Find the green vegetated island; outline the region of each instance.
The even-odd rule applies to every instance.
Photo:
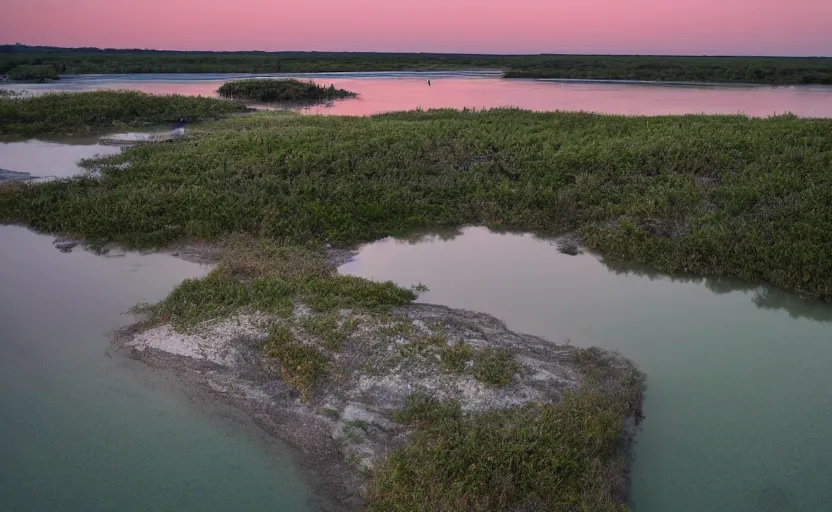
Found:
[[[318,102],[355,97],[356,93],[342,89],[336,89],[333,84],[328,87],[316,84],[311,81],[302,81],[294,79],[248,79],[227,82],[220,86],[217,91],[220,96],[225,98],[259,102],[278,102],[282,103],[305,102]]]
[[[420,290],[336,274],[339,251],[384,237],[474,225],[554,236],[566,234],[609,260],[645,264],[664,272],[763,281],[811,297],[832,300],[832,217],[827,210],[832,202],[832,121],[785,116],[763,119],[729,116],[629,117],[574,113],[537,113],[512,109],[410,112],[365,117],[305,116],[280,111],[230,115],[245,107],[222,100],[96,92],[1,100],[0,133],[9,136],[62,127],[40,117],[104,100],[134,107],[110,110],[107,119],[79,118],[90,129],[145,121],[134,112],[157,112],[159,100],[186,117],[223,117],[195,125],[188,136],[173,143],[136,146],[120,154],[84,162],[93,175],[37,184],[13,183],[0,187],[0,221],[81,239],[94,248],[115,242],[129,248],[171,248],[217,263],[205,278],[185,281],[160,303],[140,306],[146,320],[121,333],[118,343],[149,364],[187,371],[188,379],[203,379],[223,399],[268,419],[263,426],[299,449],[308,467],[325,481],[332,496],[356,491],[355,507],[373,510],[549,510],[622,511],[627,503],[629,447],[641,414],[645,377],[625,358],[596,349],[578,349],[511,332],[490,316],[413,303]]]
[[[17,45],[0,45],[0,73],[14,80],[37,81],[57,79],[61,75],[116,73],[289,73],[387,71],[495,70],[504,72],[505,78],[535,78],[655,81],[674,82],[752,83],[786,85],[811,84],[832,84],[832,58],[640,56],[564,55],[489,55],[402,53],[291,52],[186,52],[130,49],[64,48]]]

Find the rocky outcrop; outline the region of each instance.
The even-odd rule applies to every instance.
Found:
[[[325,317],[298,305],[288,319],[252,314],[207,322],[181,333],[167,323],[144,329],[138,326],[120,332],[115,342],[133,357],[155,367],[170,368],[208,393],[245,410],[262,426],[298,450],[298,460],[337,509],[361,509],[365,477],[386,453],[408,437],[408,428],[392,420],[410,395],[417,393],[459,402],[464,411],[477,412],[510,408],[531,402],[541,403],[558,402],[564,390],[580,388],[584,377],[575,346],[555,344],[537,337],[515,333],[492,316],[433,305],[416,304],[381,315],[343,310]],[[280,333],[298,346],[311,347],[326,360],[326,370],[308,393],[292,384],[279,359],[266,354]],[[504,354],[503,358],[490,360],[484,370],[478,366],[487,354]],[[604,353],[615,364],[630,368],[627,360]]]

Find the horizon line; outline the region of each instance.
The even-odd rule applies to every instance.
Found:
[[[43,45],[16,42],[14,43],[0,43],[0,47],[22,47],[67,50],[88,50],[126,52],[134,51],[147,52],[192,53],[264,53],[268,54],[289,53],[322,53],[365,54],[414,55],[486,56],[511,57],[538,56],[615,57],[673,57],[696,58],[759,58],[782,59],[831,59],[832,55],[791,55],[787,56],[765,55],[717,54],[675,54],[647,53],[551,53],[547,52],[535,53],[478,53],[445,51],[441,52],[409,51],[375,51],[323,50],[259,50],[255,49],[243,50],[197,50],[127,47],[65,46]]]

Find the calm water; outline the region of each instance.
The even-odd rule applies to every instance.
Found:
[[[79,249],[65,255],[53,247],[51,237],[38,235],[18,227],[0,226],[0,465],[0,511],[64,510],[68,511],[131,510],[317,510],[308,488],[285,450],[252,428],[242,428],[229,410],[197,408],[167,383],[108,354],[109,331],[132,320],[122,313],[138,302],[160,300],[183,279],[203,275],[207,269],[166,255],[112,254],[100,257]],[[31,141],[0,144],[0,167],[43,177],[66,177],[82,172],[75,162],[83,158],[119,152],[119,148],[75,138],[60,142]]]
[[[309,503],[310,495],[285,451],[238,424],[227,411],[199,408],[159,377],[117,356],[108,356],[110,330],[131,320],[121,314],[137,302],[162,299],[181,279],[203,275],[205,268],[165,255],[113,254],[106,258],[77,249],[67,255],[53,248],[50,237],[34,234],[20,227],[0,226],[0,464],[0,511],[141,511],[160,510],[229,511],[314,510]]]
[[[331,84],[359,93],[360,97],[304,110],[310,113],[361,115],[421,108],[484,108],[508,106],[541,111],[564,110],[633,115],[708,114],[744,114],[761,117],[790,112],[806,117],[832,117],[832,86],[779,87],[763,86],[678,86],[630,83],[573,82],[534,80],[501,80],[499,72],[392,73],[344,73],[258,76],[291,76],[314,80],[325,85]],[[79,91],[101,89],[133,89],[158,94],[214,95],[217,88],[226,81],[251,75],[150,74],[146,75],[94,75],[69,78],[52,84],[34,85],[11,85],[3,87],[29,90],[35,93],[60,90]]]
[[[80,160],[98,155],[102,156],[118,153],[121,148],[97,144],[94,140],[86,139],[71,139],[67,141],[53,142],[37,140],[32,140],[20,142],[0,143],[0,168],[12,171],[25,172],[37,177],[50,178],[62,178],[71,176],[79,173],[83,170],[77,165]]]
[[[553,245],[530,236],[493,234],[482,228],[468,228],[458,238],[413,244],[389,239],[364,247],[355,260],[341,268],[342,272],[409,285],[421,282],[431,288],[419,300],[489,313],[505,321],[509,328],[583,346],[595,345],[619,351],[637,362],[648,375],[647,417],[637,441],[633,481],[634,512],[694,512],[717,511],[748,512],[818,512],[832,509],[832,305],[804,301],[783,292],[734,283],[676,279],[625,268],[609,268],[592,255],[568,256],[560,254]]]

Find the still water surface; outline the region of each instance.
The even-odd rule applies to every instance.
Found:
[[[568,110],[630,115],[715,114],[741,114],[763,117],[790,112],[803,117],[832,117],[832,86],[791,86],[783,87],[728,85],[671,85],[639,83],[533,80],[503,80],[498,72],[370,72],[285,75],[256,75],[278,77],[296,77],[357,92],[360,97],[304,109],[307,113],[350,115],[364,115],[421,108],[469,108],[516,107],[539,111]],[[4,87],[30,91],[34,93],[63,90],[78,91],[105,89],[131,89],[157,94],[178,94],[213,96],[221,84],[233,79],[251,77],[255,75],[209,74],[148,74],[144,75],[93,75],[70,77],[51,84],[11,84]]]
[[[554,245],[529,235],[494,234],[482,228],[468,228],[457,238],[434,238],[416,244],[389,239],[365,246],[355,259],[341,268],[344,273],[409,285],[423,283],[430,288],[419,300],[489,313],[505,321],[511,329],[581,346],[595,345],[617,351],[638,363],[648,376],[646,419],[638,435],[633,473],[633,503],[635,512],[694,512],[717,511],[748,512],[818,512],[832,509],[832,304],[807,302],[785,292],[733,282],[677,279],[628,267],[608,267],[592,255],[568,256],[559,253]]]
[[[64,178],[79,174],[84,170],[77,165],[82,159],[115,154],[121,151],[119,147],[97,144],[94,140],[74,138],[57,142],[32,139],[27,141],[0,143],[0,168],[12,171],[29,173],[33,176],[43,178]]]
[[[58,511],[230,511],[317,510],[310,503],[310,493],[285,450],[242,426],[227,410],[198,407],[160,377],[141,370],[119,356],[108,353],[109,331],[132,320],[121,313],[138,302],[160,300],[182,279],[204,275],[206,268],[162,254],[114,253],[105,258],[77,249],[65,255],[54,248],[50,238],[18,227],[0,225],[0,512]]]

